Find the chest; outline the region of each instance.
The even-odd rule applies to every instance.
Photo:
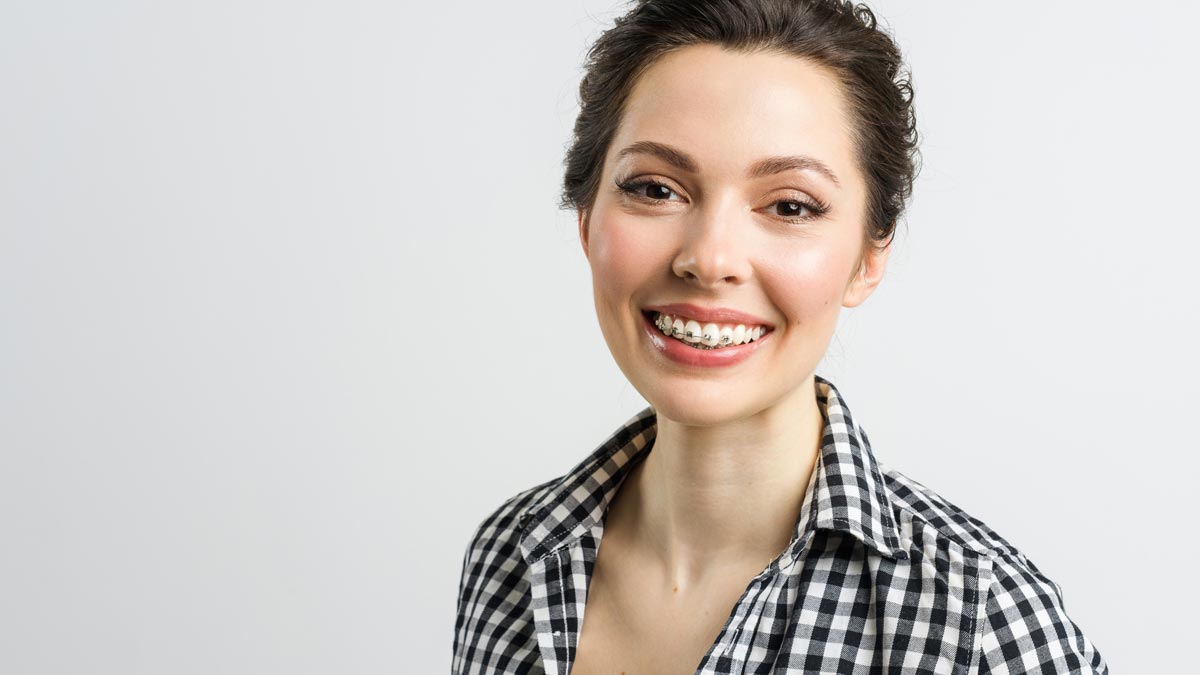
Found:
[[[956,548],[899,562],[868,556],[857,541],[847,536],[820,533],[805,554],[777,574],[731,578],[723,590],[709,589],[710,602],[670,603],[656,590],[662,583],[645,581],[646,569],[635,566],[609,572],[603,549],[595,557],[584,547],[564,548],[532,564],[523,613],[513,604],[487,605],[474,622],[489,629],[462,651],[478,670],[462,669],[455,672],[548,673],[555,675],[646,675],[732,675],[804,672],[840,672],[847,662],[879,675],[964,675],[969,672],[990,573],[987,561]],[[496,639],[494,630],[502,630],[512,638]],[[521,617],[517,622],[498,619],[499,615]]]
[[[598,566],[588,589],[582,625],[570,671],[571,675],[611,675],[615,673],[652,673],[664,675],[694,675],[725,628],[730,616],[752,575],[732,575],[723,586],[698,594],[696,600],[681,600],[637,582],[636,569],[617,573]]]
[[[732,604],[723,610],[697,607],[686,612],[644,610],[633,616],[618,609],[619,605],[608,599],[593,596],[588,603],[571,670],[572,675],[610,675],[614,673],[653,673],[665,675],[693,675],[724,628]]]

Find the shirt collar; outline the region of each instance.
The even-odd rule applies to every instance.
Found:
[[[817,400],[825,422],[816,468],[810,479],[791,543],[778,560],[795,559],[801,545],[814,530],[823,529],[848,533],[884,557],[906,559],[888,491],[864,430],[854,422],[849,409],[833,383],[815,374]],[[530,564],[574,542],[602,522],[608,505],[629,470],[652,449],[656,433],[656,414],[651,406],[631,417],[593,452],[528,505],[520,517],[522,526],[520,545],[522,556]]]

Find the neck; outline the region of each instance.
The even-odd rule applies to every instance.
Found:
[[[680,588],[698,586],[732,570],[759,572],[789,544],[820,447],[823,420],[811,375],[808,381],[782,402],[753,416],[723,425],[700,427],[686,425],[658,416],[655,444],[646,459],[633,468],[621,490],[613,516],[629,534],[629,542],[643,562],[658,568],[664,582]]]

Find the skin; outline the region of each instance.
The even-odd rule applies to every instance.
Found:
[[[619,368],[657,412],[658,432],[653,452],[630,473],[610,507],[593,585],[606,617],[645,637],[656,619],[704,616],[708,630],[678,658],[693,666],[747,583],[788,545],[817,456],[823,422],[816,400],[813,375],[831,340],[841,308],[861,305],[881,281],[890,247],[879,250],[865,237],[866,183],[854,155],[846,107],[833,73],[809,61],[780,53],[739,53],[712,44],[680,48],[658,59],[638,80],[604,162],[599,191],[591,207],[578,212],[580,241],[592,272],[595,305],[602,334]],[[734,308],[766,319],[776,330],[749,359],[731,367],[709,369],[680,366],[653,349],[640,315],[642,306],[669,302]],[[795,170],[751,180],[745,173],[755,161],[774,155],[810,155],[831,167],[839,185],[812,170]],[[690,173],[647,153],[618,158],[618,152],[636,141],[655,141],[686,152],[698,169]],[[669,189],[643,185],[635,196],[617,190],[615,180],[648,178]],[[788,218],[811,214],[795,204],[818,199],[829,206],[828,213],[805,222]]]

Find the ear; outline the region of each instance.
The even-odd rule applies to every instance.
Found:
[[[579,234],[581,243],[586,258],[589,256],[588,243],[588,219],[590,214],[586,209],[580,208],[577,212]]]
[[[889,241],[886,247],[880,248],[869,240],[861,256],[854,275],[849,282],[843,297],[843,306],[848,308],[860,306],[872,293],[882,280],[886,267],[887,260],[891,250],[892,241]]]

